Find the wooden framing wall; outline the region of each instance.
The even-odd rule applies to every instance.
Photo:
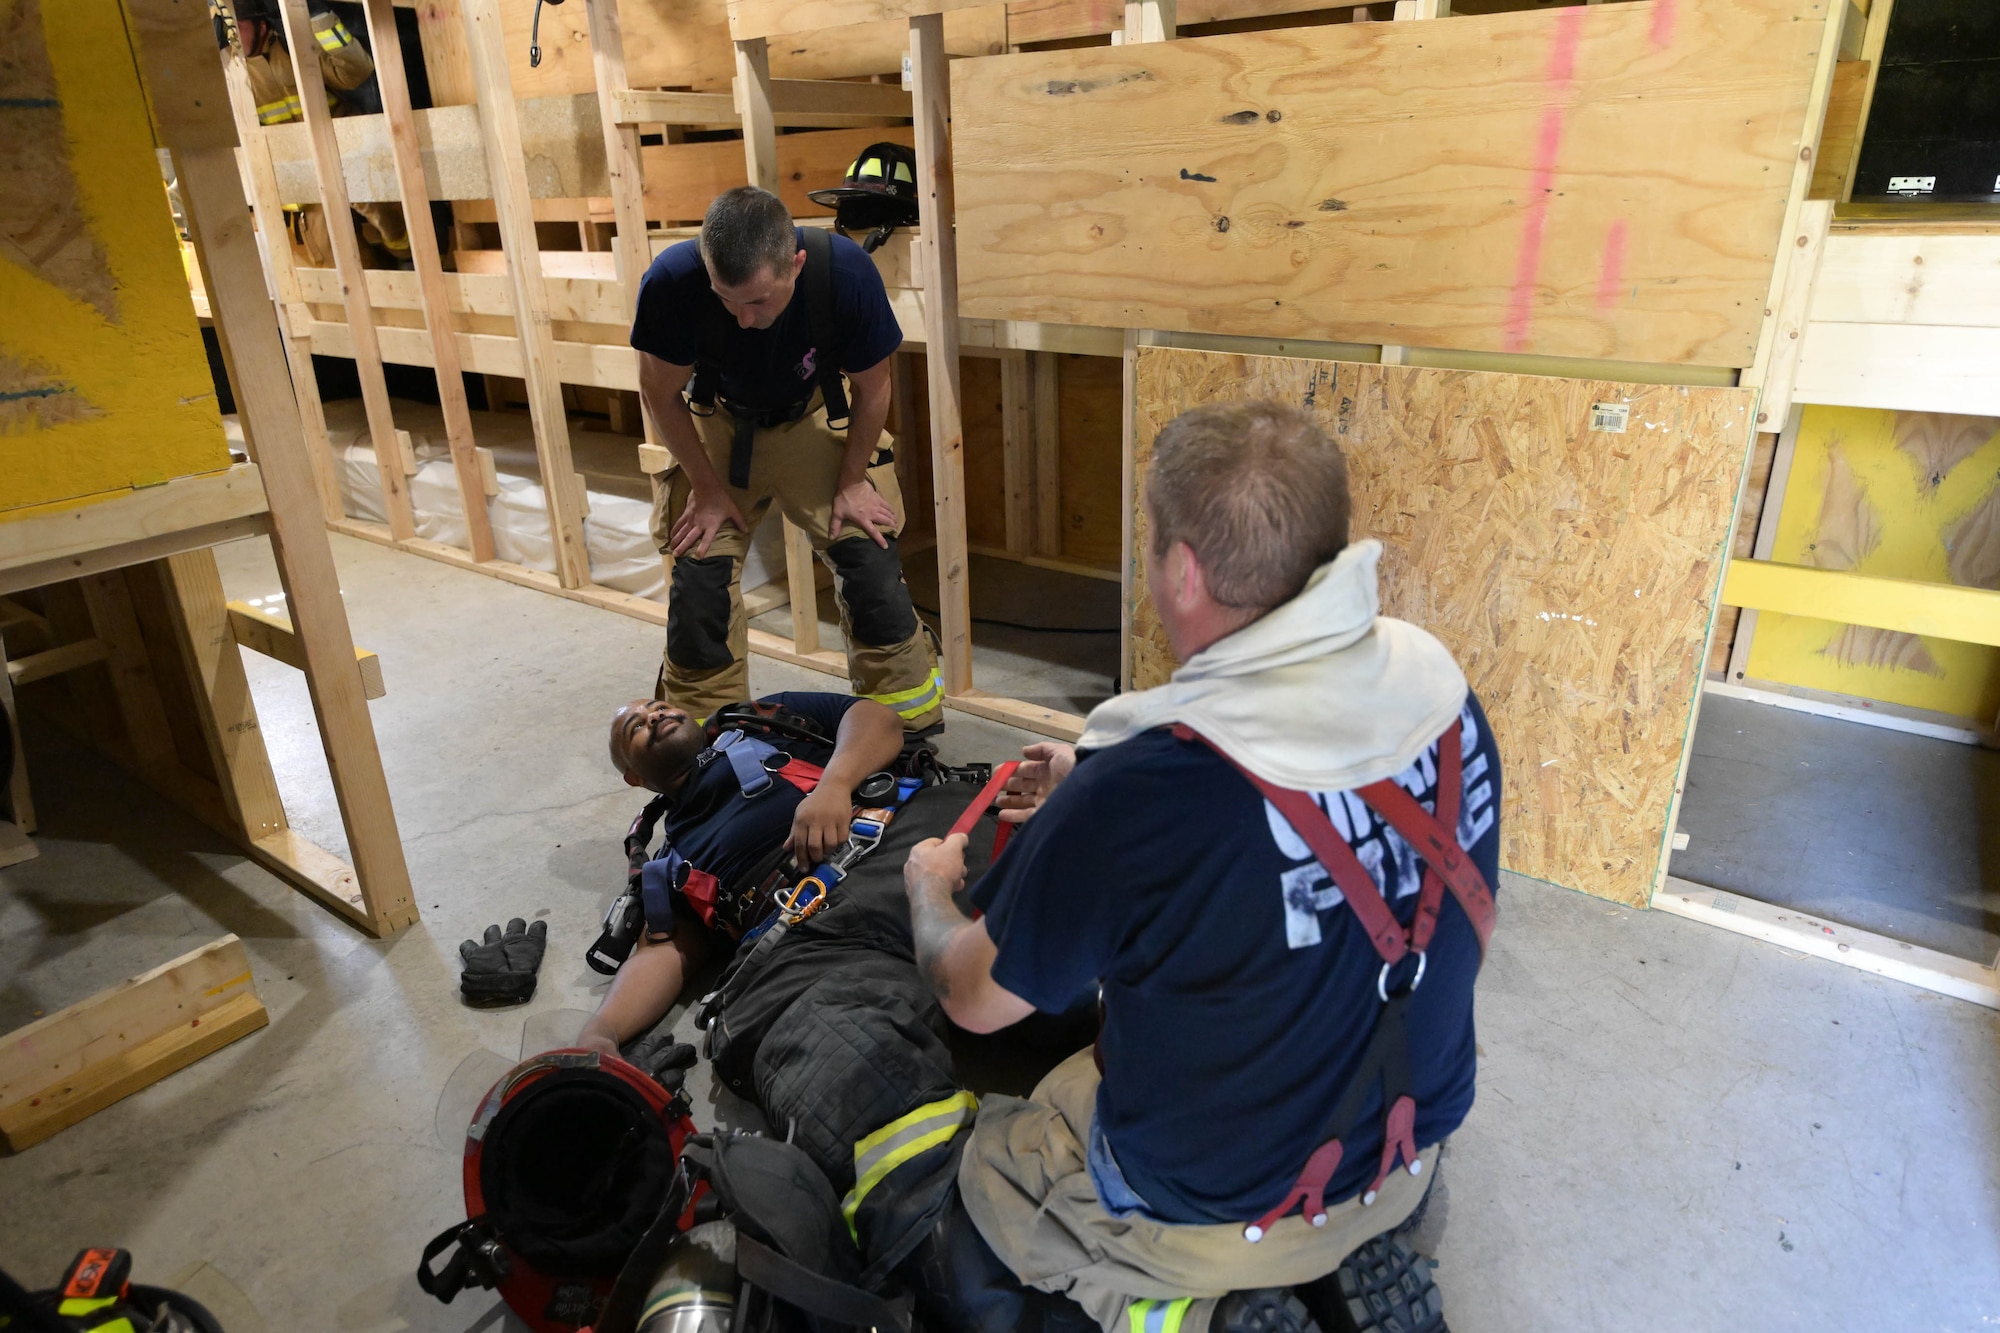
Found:
[[[372,936],[391,935],[418,918],[366,701],[383,692],[378,663],[353,645],[325,532],[319,477],[289,380],[293,364],[266,281],[236,155],[237,135],[207,13],[169,0],[28,0],[6,17],[10,75],[46,75],[49,87],[9,98],[49,117],[41,135],[68,150],[9,173],[10,205],[0,210],[0,286],[18,315],[0,333],[5,365],[31,367],[62,392],[21,394],[1,436],[35,460],[0,470],[0,701],[42,712],[230,838],[280,878]],[[0,1038],[0,1151],[15,1152],[268,1023],[242,943],[231,935]],[[303,669],[350,847],[349,865],[290,828],[261,736],[241,654],[248,647]],[[232,464],[199,345],[153,149],[167,152],[253,462]],[[226,603],[211,547],[255,535],[271,539],[290,617]],[[18,856],[15,824],[32,831],[31,760],[9,775],[2,849]],[[90,411],[60,411],[72,384]]]

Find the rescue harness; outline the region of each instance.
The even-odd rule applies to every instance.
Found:
[[[1363,1206],[1371,1205],[1399,1159],[1413,1176],[1422,1170],[1415,1138],[1416,1105],[1408,1035],[1408,1006],[1426,976],[1426,957],[1448,889],[1474,929],[1483,961],[1495,921],[1494,897],[1481,872],[1460,847],[1456,833],[1463,796],[1462,722],[1455,720],[1440,738],[1435,815],[1391,778],[1354,789],[1356,794],[1415,849],[1425,868],[1412,924],[1403,927],[1353,850],[1311,793],[1277,786],[1254,774],[1210,740],[1182,723],[1171,728],[1176,739],[1204,743],[1235,767],[1292,826],[1336,884],[1383,962],[1375,985],[1381,1008],[1358,1069],[1332,1108],[1321,1145],[1312,1152],[1293,1185],[1275,1207],[1243,1228],[1244,1239],[1254,1244],[1296,1206],[1315,1228],[1329,1220],[1324,1194],[1342,1160],[1344,1142],[1354,1133],[1379,1082],[1384,1112],[1384,1139],[1379,1169],[1361,1196]]]

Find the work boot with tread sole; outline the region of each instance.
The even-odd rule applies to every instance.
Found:
[[[1420,1254],[1389,1234],[1370,1240],[1347,1258],[1334,1274],[1298,1290],[1328,1333],[1449,1333],[1443,1316],[1442,1295],[1433,1277],[1436,1261]]]
[[[1270,1288],[1232,1292],[1220,1299],[1210,1320],[1209,1333],[1322,1333],[1322,1329],[1293,1290],[1285,1288]]]

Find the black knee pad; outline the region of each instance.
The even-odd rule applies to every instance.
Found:
[[[896,538],[890,537],[886,548],[865,537],[834,542],[825,551],[839,578],[839,593],[848,613],[853,639],[869,647],[888,647],[901,643],[917,633],[918,621],[903,577]]]
[[[713,670],[728,666],[734,659],[728,640],[735,558],[724,555],[700,558],[678,557],[673,566],[667,633],[667,656],[675,666],[689,670]]]

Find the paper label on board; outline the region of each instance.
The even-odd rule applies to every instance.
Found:
[[[1627,433],[1631,409],[1628,404],[1605,402],[1591,405],[1590,430],[1595,432],[1614,433]]]

